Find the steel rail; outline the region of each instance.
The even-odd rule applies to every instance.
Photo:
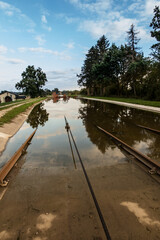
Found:
[[[123,149],[130,154],[140,161],[151,170],[149,172],[153,174],[154,173],[156,173],[160,175],[160,164],[156,162],[147,156],[136,150],[121,140],[116,137],[112,134],[102,128],[98,126],[96,127],[99,129],[103,132],[109,136],[115,141],[117,142],[119,147]]]
[[[13,167],[22,154],[25,153],[25,152],[27,148],[29,143],[33,137],[37,129],[28,137],[28,138],[22,145],[14,154],[8,162],[4,165],[0,171],[0,185],[2,186],[6,186],[7,182],[4,182],[5,177],[6,177]]]
[[[70,129],[69,125],[65,117],[64,117],[66,124],[65,129],[66,129],[69,141],[71,151],[72,155],[72,157],[75,169],[77,168],[76,165],[76,163],[74,155],[72,146],[70,137],[69,133],[69,129]]]
[[[105,221],[100,208],[94,192],[88,176],[83,163],[78,149],[75,141],[71,130],[66,118],[67,117],[64,117],[67,125],[68,125],[70,134],[74,144],[79,160],[85,177],[90,191],[92,197],[97,211],[105,234],[107,240],[111,240],[111,237]]]
[[[139,127],[150,131],[155,133],[160,134],[160,130],[153,129],[145,126],[140,125],[136,125]]]

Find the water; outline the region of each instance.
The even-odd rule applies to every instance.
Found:
[[[100,166],[111,166],[117,164],[128,164],[127,159],[110,139],[109,137],[96,128],[96,124],[105,129],[139,151],[147,155],[158,162],[160,162],[160,150],[159,146],[160,136],[140,128],[135,125],[138,124],[157,129],[160,129],[160,119],[158,114],[112,104],[87,100],[70,99],[66,101],[61,99],[57,102],[50,100],[45,102],[35,107],[28,119],[17,133],[9,141],[5,150],[0,158],[0,167],[3,166],[20,146],[29,136],[36,127],[37,131],[32,141],[32,144],[28,147],[24,167],[30,168],[49,167],[54,168],[55,173],[59,172],[62,168],[67,168],[71,170],[75,170],[65,126],[64,116],[66,116],[77,144],[79,150],[84,163],[87,168],[92,168]],[[76,165],[79,166],[78,158],[75,152]]]

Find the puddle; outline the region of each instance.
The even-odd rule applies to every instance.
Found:
[[[160,119],[158,114],[106,103],[87,100],[70,99],[66,102],[61,99],[60,101],[54,103],[52,99],[36,106],[32,111],[28,119],[17,133],[9,141],[6,149],[0,159],[0,168],[9,160],[14,153],[28,137],[32,133],[35,128],[38,128],[30,146],[27,151],[25,166],[31,167],[50,166],[57,167],[54,171],[61,167],[74,168],[67,135],[65,128],[64,116],[66,116],[80,152],[82,158],[88,167],[107,166],[117,164],[123,164],[127,163],[126,159],[122,153],[108,137],[96,128],[96,124],[100,126],[138,150],[152,158],[156,161],[160,162],[160,151],[159,146],[160,136],[140,128],[135,125],[138,124],[153,128],[160,129]]]

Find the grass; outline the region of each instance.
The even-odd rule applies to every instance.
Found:
[[[135,104],[143,105],[147,106],[160,107],[160,101],[152,101],[139,99],[129,98],[108,97],[100,97],[96,96],[98,97],[93,96],[95,97],[82,96],[85,97],[97,99],[100,99],[109,100],[123,102]]]
[[[45,99],[46,98],[40,98],[38,99],[34,99],[33,101],[26,103],[24,103],[24,104],[9,111],[4,115],[0,118],[0,126],[4,125],[3,124],[11,122],[12,120],[13,119],[18,115],[23,112],[25,112],[28,108],[34,104],[39,102]]]
[[[17,100],[15,101],[8,102],[0,103],[0,107],[3,106],[9,105],[15,103],[24,101],[22,100]]]
[[[8,104],[4,105],[4,108],[2,105],[2,108],[0,104],[0,111],[10,108],[13,106],[18,106],[16,105],[24,104],[30,101],[30,98],[29,100],[21,101],[12,102],[12,104]]]

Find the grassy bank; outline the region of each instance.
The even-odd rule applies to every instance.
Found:
[[[0,111],[11,108],[12,107],[27,103],[33,100],[29,99],[28,100],[20,101],[12,102],[12,104],[8,104],[3,106],[0,105]]]
[[[27,103],[24,102],[24,104],[13,109],[9,111],[4,115],[0,118],[0,125],[1,127],[4,123],[8,123],[11,122],[13,118],[14,118],[21,113],[24,112],[30,107],[34,104],[35,104],[45,99],[46,98],[37,98],[39,99],[35,99]]]
[[[0,107],[1,107],[15,103],[22,102],[25,100],[18,100],[9,102],[0,103]]]
[[[98,99],[100,99],[109,100],[122,102],[136,104],[143,105],[147,106],[160,107],[160,101],[151,101],[139,99],[127,98],[122,98],[106,97],[97,97],[97,96],[95,97],[81,96],[84,97]]]

